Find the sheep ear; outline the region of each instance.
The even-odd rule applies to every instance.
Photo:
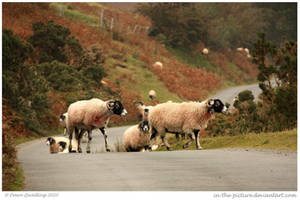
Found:
[[[213,106],[215,101],[213,100],[215,99],[209,99],[207,105],[208,103],[208,107],[212,107]]]
[[[114,102],[113,100],[112,100],[107,103],[107,104],[109,108],[113,108],[115,103]]]

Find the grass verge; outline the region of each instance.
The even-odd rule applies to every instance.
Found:
[[[286,150],[297,151],[297,128],[292,130],[279,132],[263,133],[257,134],[253,133],[249,134],[233,136],[221,136],[210,138],[200,138],[200,143],[203,149],[207,149],[230,148],[254,148],[265,149]],[[168,135],[168,141],[171,146],[173,150],[183,150],[183,145],[189,140],[182,140],[178,142],[174,135]],[[185,150],[195,150],[195,143],[193,143]],[[166,150],[166,147],[162,147],[158,150]]]

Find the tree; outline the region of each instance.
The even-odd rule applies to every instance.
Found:
[[[23,66],[24,63],[32,52],[32,47],[29,43],[24,43],[18,36],[13,34],[14,33],[10,30],[5,29],[1,32],[3,33],[2,38],[2,48],[3,52],[2,56],[3,60],[2,67],[3,67],[3,71],[9,70],[14,72],[18,72],[19,67]]]
[[[57,24],[54,24],[53,21],[49,21],[46,25],[45,23],[41,22],[34,23],[32,26],[33,30],[33,34],[28,40],[32,45],[35,49],[35,53],[37,58],[38,63],[49,62],[56,60],[65,63],[69,63],[72,59],[77,59],[81,56],[82,52],[82,48],[78,41],[75,37],[71,37],[69,29]]]
[[[264,104],[268,106],[270,113],[275,116],[277,124],[279,124],[281,128],[291,128],[295,126],[297,122],[297,43],[293,41],[284,41],[280,48],[276,48],[274,44],[266,40],[266,37],[264,33],[260,33],[259,38],[254,45],[253,56],[253,62],[258,65],[259,73],[258,75],[259,85],[263,92],[261,98]]]

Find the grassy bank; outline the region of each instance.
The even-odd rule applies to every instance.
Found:
[[[249,134],[233,136],[221,136],[210,138],[200,138],[200,142],[201,146],[205,149],[231,148],[254,148],[267,149],[286,150],[297,151],[297,129],[292,129],[294,130],[278,132],[271,133]],[[175,136],[169,134],[168,140],[174,151],[175,150],[183,150],[182,146],[189,140],[184,140],[177,142]],[[196,149],[195,144],[194,142],[187,150],[192,150]],[[165,150],[165,146],[159,149],[161,150]]]

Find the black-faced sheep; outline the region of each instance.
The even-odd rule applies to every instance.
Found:
[[[148,150],[150,143],[150,131],[149,133],[150,128],[149,124],[147,120],[144,120],[137,125],[129,127],[124,133],[123,138],[123,142],[125,151],[129,152],[134,151],[143,151]]]
[[[87,153],[90,153],[90,142],[91,138],[90,135],[92,130],[98,128],[102,133],[104,137],[106,151],[110,151],[107,142],[107,136],[105,133],[105,128],[111,116],[115,114],[118,115],[124,116],[128,113],[120,101],[111,100],[107,101],[103,101],[96,98],[88,100],[82,100],[71,104],[68,109],[68,116],[66,126],[67,124],[67,129],[69,136],[69,140],[71,141],[73,136],[73,132],[75,129],[75,137],[78,138],[78,152],[81,152],[80,141],[82,136],[85,131],[88,131],[88,140]],[[70,144],[69,151],[71,151],[72,147]]]
[[[62,116],[61,114],[59,119],[61,127],[63,127],[64,131],[63,135],[66,135],[67,131],[66,126],[66,122],[68,115],[67,117],[67,113],[63,113]]]
[[[156,96],[156,92],[154,90],[150,90],[148,94],[150,99],[153,100]]]
[[[49,145],[49,152],[52,153],[67,153],[69,152],[68,148],[69,144],[69,139],[65,137],[48,137],[46,141],[46,144]],[[73,139],[72,142],[73,147],[76,147],[77,145],[77,141],[76,143]],[[74,152],[76,152],[76,150],[71,150]]]
[[[158,104],[158,105],[153,107],[150,112],[148,117],[150,124],[152,132],[151,139],[151,144],[155,137],[159,135],[164,143],[168,150],[171,150],[170,146],[167,141],[165,137],[166,132],[171,131],[179,133],[185,133],[190,137],[190,141],[183,146],[186,148],[194,141],[193,133],[196,139],[196,149],[203,149],[200,145],[198,136],[201,129],[206,128],[208,121],[214,117],[214,113],[223,113],[227,112],[227,107],[218,99],[210,99],[200,103],[198,102],[169,103]]]

